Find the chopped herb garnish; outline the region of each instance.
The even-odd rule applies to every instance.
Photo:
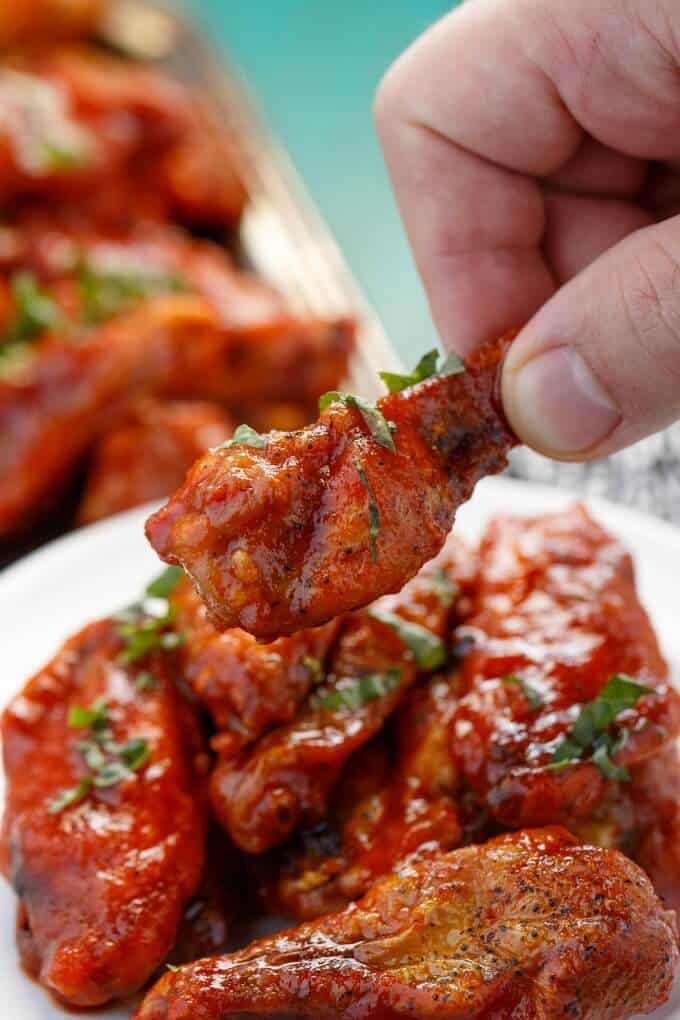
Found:
[[[440,369],[437,368],[439,357],[439,352],[433,348],[422,357],[412,372],[408,374],[403,374],[388,372],[379,372],[380,376],[391,393],[396,393],[434,376],[445,376],[459,374],[465,371],[465,365],[457,355],[453,354],[447,355]]]
[[[456,582],[452,580],[444,568],[440,566],[433,578],[433,588],[440,604],[443,609],[450,609],[459,593],[459,587]]]
[[[92,778],[86,775],[78,784],[71,788],[63,791],[58,797],[51,801],[48,807],[48,813],[55,814],[60,813],[68,807],[81,802],[88,794],[92,787]]]
[[[1,346],[21,344],[35,339],[46,331],[56,329],[64,325],[65,319],[60,309],[45,290],[43,290],[34,274],[29,272],[20,272],[13,275],[10,281],[10,288],[15,307],[14,319],[0,342]]]
[[[42,141],[42,149],[44,156],[44,164],[48,170],[67,173],[87,164],[84,151],[69,147],[62,143],[50,139]]]
[[[183,576],[183,571],[181,567],[175,566],[169,566],[153,581],[146,587],[146,595],[155,598],[162,598],[166,599],[173,594]]]
[[[178,973],[181,969],[181,967],[179,966],[174,965],[170,963],[167,963],[166,966],[167,970],[173,973]]]
[[[367,704],[383,697],[398,687],[402,676],[402,668],[393,668],[384,673],[375,673],[356,678],[335,689],[325,693],[316,693],[311,696],[310,703],[313,708],[318,708],[328,711],[333,711],[346,708],[355,711]]]
[[[406,620],[393,613],[376,610],[372,612],[372,616],[391,627],[397,634],[414,656],[415,662],[420,669],[430,671],[435,670],[444,665],[447,657],[446,646],[442,640],[426,628],[418,624]]]
[[[354,408],[359,411],[374,440],[383,447],[393,452],[396,450],[392,432],[394,427],[385,418],[376,405],[369,402],[358,396],[337,391],[331,391],[322,395],[319,400],[319,411],[322,412],[333,403],[340,403],[347,407]]]
[[[254,429],[246,424],[241,424],[236,429],[232,437],[211,450],[213,453],[239,446],[249,447],[257,449],[266,449],[269,436],[260,434]]]
[[[323,682],[325,678],[322,661],[317,658],[307,655],[303,659],[303,664],[309,672],[312,684],[316,687]]]
[[[515,674],[511,674],[502,678],[502,682],[509,685],[517,685],[522,691],[531,709],[536,711],[543,706],[544,702],[539,692],[522,677]]]
[[[150,671],[142,671],[137,676],[135,680],[135,686],[138,691],[143,692],[157,688],[158,682],[155,676]]]
[[[644,694],[653,693],[653,689],[643,685],[623,674],[615,674],[609,680],[597,697],[583,706],[574,724],[554,751],[548,769],[560,769],[582,761],[591,760],[607,778],[622,780],[629,779],[628,771],[614,763],[613,756],[620,750],[628,736],[627,731],[613,725],[619,714],[635,705]]]
[[[85,260],[80,266],[78,273],[78,285],[83,304],[83,321],[90,326],[100,324],[131,308],[145,299],[158,294],[184,292],[188,289],[185,281],[176,274],[162,271],[146,271],[142,268],[132,269],[99,270]]]
[[[371,559],[373,563],[377,563],[377,541],[380,530],[380,516],[378,507],[368,478],[362,466],[356,461],[354,461],[354,466],[362,484],[366,490],[368,498],[369,528],[369,536],[371,555]]]
[[[67,807],[84,799],[92,788],[108,788],[115,785],[144,766],[150,757],[150,748],[145,738],[133,737],[123,744],[116,743],[112,737],[108,708],[104,702],[98,701],[89,707],[71,706],[68,716],[68,725],[74,729],[91,729],[91,739],[78,741],[76,745],[89,771],[76,786],[60,794],[48,807],[49,813],[58,813]]]

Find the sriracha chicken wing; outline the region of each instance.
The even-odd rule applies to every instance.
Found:
[[[223,410],[218,405],[202,402],[162,402],[146,400],[136,406],[125,422],[108,432],[95,447],[91,454],[85,488],[78,512],[78,523],[86,524],[168,495],[181,482],[192,463],[206,450],[226,440],[233,433],[233,427]]]
[[[455,512],[482,476],[500,471],[514,442],[495,399],[496,377],[508,340],[477,350],[466,369],[438,375],[379,400],[376,409],[348,398],[332,401],[315,424],[298,432],[271,434],[209,453],[195,464],[184,485],[147,524],[147,536],[163,560],[183,566],[196,585],[218,628],[240,626],[260,638],[269,640],[325,621],[398,589],[439,551],[452,525]]]
[[[491,524],[482,542],[480,580],[475,611],[457,635],[466,649],[461,672],[461,698],[453,716],[452,747],[462,774],[499,822],[510,827],[559,822],[571,823],[591,817],[611,785],[628,779],[626,768],[664,749],[680,731],[680,697],[667,680],[667,670],[649,620],[637,597],[632,562],[626,551],[579,507],[533,519],[501,517]]]
[[[231,956],[204,960],[163,976],[138,1010],[135,1020],[242,1020],[246,1017],[328,1020],[393,1020],[410,1017],[456,1020],[508,1020],[512,1018],[614,1020],[653,1010],[669,997],[678,953],[674,917],[664,910],[642,870],[618,852],[579,845],[565,830],[555,828],[515,833],[402,868],[377,883],[363,900],[342,912],[262,940]]]
[[[341,625],[341,631],[325,665],[320,662],[317,686],[291,722],[274,730],[233,759],[219,759],[211,780],[211,800],[215,815],[237,845],[248,852],[261,853],[283,842],[298,825],[316,822],[324,816],[330,796],[348,759],[378,732],[403,699],[421,669],[435,669],[446,660],[446,640],[457,606],[451,596],[459,563],[461,579],[468,576],[470,557],[467,549],[452,537],[439,555],[393,599],[378,602],[368,611],[350,616]]]
[[[193,741],[186,707],[175,690],[172,659],[166,652],[152,652],[137,664],[125,664],[126,644],[113,618],[92,624],[66,643],[50,664],[35,676],[5,711],[1,725],[7,790],[1,849],[3,869],[20,898],[19,943],[25,966],[56,996],[70,1005],[95,1006],[134,992],[148,980],[172,948],[186,905],[199,885],[203,865],[205,799],[195,787]]]
[[[230,227],[238,222],[247,198],[233,146],[214,125],[210,113],[179,84],[146,67],[87,48],[64,47],[22,54],[6,59],[0,73],[0,201],[4,207],[20,200],[57,200],[88,212],[98,220],[116,225],[147,219],[167,220],[176,217],[188,223]]]

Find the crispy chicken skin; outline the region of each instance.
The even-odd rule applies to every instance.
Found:
[[[461,578],[469,576],[469,550],[452,537],[439,555],[395,597],[374,604],[370,611],[354,614],[342,622],[340,634],[325,663],[325,676],[291,722],[274,730],[233,758],[218,760],[211,782],[211,801],[215,815],[237,845],[249,853],[261,853],[283,842],[298,825],[314,823],[325,815],[330,796],[348,759],[377,733],[401,702],[419,672],[414,656],[390,625],[372,615],[389,609],[397,617],[418,624],[440,641],[446,638],[456,614],[455,600],[441,599],[437,579],[442,569],[455,584],[459,564]],[[356,696],[366,682],[371,688],[366,698]]]
[[[48,41],[53,42],[57,39],[68,39],[91,33],[96,27],[103,13],[108,5],[107,0],[5,0],[0,6],[0,47],[4,48],[40,41]]]
[[[18,54],[5,60],[0,76],[0,108],[5,112],[0,129],[0,201],[4,207],[21,199],[56,200],[84,209],[100,221],[133,223],[143,219],[173,219],[198,225],[231,226],[237,224],[247,199],[235,152],[197,97],[153,69],[85,47],[58,47]]]
[[[187,638],[182,651],[184,676],[201,702],[209,710],[217,731],[211,744],[223,759],[232,757],[273,727],[290,721],[318,679],[318,673],[338,632],[341,620],[337,619],[320,628],[300,632],[267,645],[259,644],[252,636],[238,629],[218,633],[211,623],[203,605],[187,578],[183,579],[173,594],[172,601],[177,614],[177,625]]]
[[[135,406],[125,422],[105,434],[93,450],[90,458],[86,483],[78,512],[78,523],[85,524],[166,496],[182,481],[187,470],[202,453],[229,438],[233,431],[233,425],[219,405],[203,402],[162,402],[147,398]]]
[[[200,882],[204,855],[204,799],[193,776],[193,743],[185,723],[187,708],[176,693],[168,653],[153,653],[143,665],[154,674],[154,685],[142,693],[135,686],[140,667],[125,667],[117,660],[123,646],[114,620],[104,620],[90,625],[66,643],[48,666],[35,676],[6,709],[1,723],[7,792],[2,838],[2,868],[20,897],[19,942],[25,964],[54,995],[72,1006],[95,1006],[132,993],[146,982],[171,950],[186,906]],[[92,788],[85,798],[59,811],[49,810],[61,793],[79,783],[87,768],[77,744],[88,735],[69,724],[69,708],[93,705],[104,700],[115,742],[143,738],[150,753],[144,766],[105,789]]]
[[[491,524],[481,544],[479,585],[475,612],[458,633],[458,641],[468,647],[461,668],[461,699],[453,716],[452,747],[462,775],[500,823],[511,827],[558,822],[569,824],[592,816],[612,782],[589,760],[555,770],[547,769],[556,748],[572,726],[582,705],[594,699],[613,674],[625,673],[653,689],[616,720],[628,739],[614,755],[615,764],[629,766],[663,750],[680,731],[680,697],[667,680],[667,667],[661,655],[651,624],[638,599],[631,558],[619,543],[578,507],[532,519],[501,517]],[[509,676],[528,684],[541,703],[534,707],[519,682],[506,682]]]
[[[564,829],[522,831],[403,868],[377,883],[363,900],[339,913],[260,941],[233,956],[204,960],[163,976],[136,1013],[136,1020],[238,1020],[249,1016],[274,1017],[278,1020],[391,1020],[413,1016],[443,1020],[554,1020],[568,1016],[591,1020],[614,1020],[651,1011],[669,998],[678,951],[673,914],[664,911],[643,871],[618,852],[579,845]]]
[[[329,821],[320,823],[284,851],[280,868],[274,873],[273,889],[266,890],[265,897],[284,915],[306,920],[337,910],[366,893],[374,880],[390,871],[399,860],[453,849],[463,841],[463,824],[454,798],[459,784],[449,742],[450,717],[457,700],[457,677],[437,676],[410,692],[398,714],[394,761],[381,747],[368,746],[366,758],[358,754],[336,790]]]
[[[321,415],[317,423],[296,433],[270,433],[263,449],[240,445],[206,455],[192,468],[183,487],[147,523],[147,537],[162,559],[185,566],[219,628],[239,626],[266,641],[320,623],[398,589],[441,549],[459,505],[469,497],[477,480],[502,469],[514,440],[496,403],[495,392],[497,370],[509,340],[502,340],[477,351],[464,373],[431,379],[380,400],[377,406],[392,427],[395,453],[376,441],[359,410],[334,402]]]

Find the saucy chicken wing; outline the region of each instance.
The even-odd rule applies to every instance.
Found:
[[[4,208],[20,200],[59,200],[111,225],[132,224],[144,219],[176,219],[189,223],[231,227],[237,223],[247,200],[236,153],[198,98],[155,70],[93,49],[59,47],[6,57],[0,72],[0,202]]]
[[[194,776],[195,757],[187,716],[189,710],[175,690],[172,654],[134,646],[134,626],[109,619],[90,625],[64,645],[53,661],[32,679],[6,709],[1,723],[7,790],[1,849],[3,870],[20,898],[18,937],[23,964],[58,998],[74,1006],[95,1006],[134,992],[151,977],[173,946],[186,905],[197,889],[203,868],[205,799]],[[155,635],[161,648],[160,633],[139,622],[139,634]]]
[[[678,952],[674,915],[664,910],[642,870],[618,852],[580,845],[564,830],[555,828],[515,833],[402,868],[377,883],[363,900],[342,912],[262,940],[231,956],[204,960],[164,976],[144,1000],[135,1020],[242,1020],[247,1016],[324,1020],[397,1020],[403,1016],[444,1020],[508,1020],[512,1018],[614,1020],[652,1011],[669,997]]]
[[[227,439],[233,433],[233,425],[219,405],[202,402],[161,402],[150,399],[137,404],[125,422],[105,434],[91,453],[85,487],[78,511],[78,523],[86,524],[168,495],[183,479],[188,469],[203,452]]]
[[[454,592],[457,564],[461,564],[461,575],[467,576],[469,557],[468,549],[451,538],[438,558],[433,561],[394,598],[375,603],[368,612],[354,614],[345,621],[326,663],[320,663],[317,685],[290,724],[279,727],[234,758],[218,760],[211,782],[211,801],[215,815],[237,845],[249,853],[261,853],[283,842],[299,824],[312,823],[325,816],[328,800],[348,759],[378,732],[403,699],[419,672],[441,667],[446,660],[446,641],[456,610]]]
[[[4,49],[21,44],[40,42],[53,42],[57,39],[67,39],[82,36],[93,32],[108,4],[108,0],[5,0],[0,5],[0,47]]]
[[[148,539],[164,561],[182,565],[194,582],[219,628],[238,626],[267,641],[305,627],[314,626],[401,588],[442,546],[457,510],[481,477],[502,470],[514,441],[495,398],[496,376],[509,340],[500,341],[477,351],[465,371],[460,364],[379,400],[376,407],[343,394],[333,396],[316,424],[297,432],[245,437],[240,443],[208,453],[194,466],[181,490],[147,524]]]
[[[667,680],[667,670],[649,620],[637,597],[632,561],[626,551],[578,506],[570,510],[532,519],[502,517],[493,522],[481,543],[479,584],[474,614],[458,632],[457,641],[467,647],[461,666],[461,699],[453,714],[452,748],[462,775],[499,822],[510,827],[559,822],[571,823],[591,817],[611,785],[628,781],[627,767],[662,751],[680,731],[680,697]]]

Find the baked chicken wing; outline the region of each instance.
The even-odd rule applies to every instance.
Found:
[[[65,644],[50,664],[35,676],[5,710],[1,725],[7,792],[1,847],[3,870],[20,898],[18,940],[24,966],[61,1000],[73,1006],[95,1006],[136,991],[151,977],[172,948],[186,906],[199,884],[203,867],[205,799],[194,774],[195,754],[187,708],[175,689],[171,652],[144,650],[131,631],[123,638],[120,623],[110,618],[90,625]],[[134,646],[138,657],[129,662]]]
[[[325,664],[320,662],[317,685],[291,722],[274,730],[235,757],[218,760],[211,781],[211,802],[215,815],[237,845],[249,853],[261,853],[285,841],[298,825],[317,821],[325,815],[330,795],[348,759],[374,736],[394,712],[420,672],[442,666],[446,659],[446,640],[456,612],[456,600],[450,596],[455,584],[457,564],[466,575],[469,564],[468,550],[452,538],[437,559],[433,561],[394,598],[378,602],[368,611],[348,616]]]
[[[569,824],[592,817],[611,785],[628,781],[627,768],[663,750],[680,731],[680,697],[667,680],[667,670],[649,620],[637,597],[632,561],[626,551],[578,506],[570,510],[531,519],[502,517],[493,522],[482,541],[480,575],[475,612],[458,633],[457,639],[465,648],[461,671],[461,699],[453,714],[452,748],[462,775],[498,821],[509,827],[559,822]]]
[[[292,1020],[397,1020],[403,1016],[444,1020],[508,1020],[512,1018],[614,1020],[652,1011],[669,997],[678,950],[674,916],[664,910],[642,870],[618,852],[580,845],[564,829],[526,830],[406,867],[378,882],[363,900],[341,912],[263,940],[232,956],[204,960],[164,976],[137,1011],[136,1020],[237,1020],[252,1016]]]
[[[314,626],[398,589],[438,552],[450,530],[456,509],[470,494],[476,481],[503,468],[513,440],[495,398],[496,377],[508,340],[479,349],[466,368],[455,366],[454,374],[439,374],[379,400],[376,408],[341,394],[329,403],[316,424],[297,432],[244,437],[242,443],[209,453],[194,466],[181,490],[147,524],[147,537],[166,562],[181,564],[193,579],[218,628],[238,626],[267,641],[305,627]]]

